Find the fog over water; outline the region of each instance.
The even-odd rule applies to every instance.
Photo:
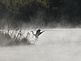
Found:
[[[0,0],[0,61],[81,61],[81,7],[80,0],[4,0]],[[36,35],[40,35],[37,38]],[[40,30],[39,32],[38,30],[39,28]],[[38,32],[37,34],[36,34],[37,30]]]

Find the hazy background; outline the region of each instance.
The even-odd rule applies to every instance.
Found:
[[[23,26],[28,27],[32,27],[32,26],[36,28],[39,27],[53,27],[51,28],[58,27],[80,27],[81,22],[80,19],[81,21],[80,15],[81,17],[81,6],[80,2],[81,2],[80,0],[0,0],[0,26],[1,28],[5,27],[5,25],[11,28],[11,27],[15,28],[18,27],[22,27],[20,26],[25,27]]]
[[[0,0],[0,61],[81,61],[81,29],[79,28],[74,28],[77,27],[81,27],[81,17],[80,19],[81,13],[81,7],[80,0]],[[37,28],[40,28],[41,26],[42,30],[42,31],[46,31],[40,35],[37,42],[36,41],[34,45],[28,45],[24,42],[27,41],[29,41],[26,36],[27,36],[27,33],[31,31],[31,30],[36,31]],[[21,37],[18,37],[18,34],[19,32],[23,38],[20,40]],[[17,35],[17,37],[11,38],[16,35]],[[45,29],[48,28],[54,28],[52,29]],[[34,29],[29,29],[31,28],[36,28]],[[14,29],[18,29],[19,30],[14,30]],[[22,39],[25,38],[25,41]],[[59,27],[61,27],[63,28],[57,28]],[[62,27],[66,27],[67,28],[64,28]],[[32,42],[34,40],[31,40],[31,41]],[[10,27],[10,31],[9,29]],[[31,39],[33,38],[29,38]]]

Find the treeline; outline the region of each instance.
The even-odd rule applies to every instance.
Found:
[[[0,0],[0,6],[2,4],[3,5],[8,9],[14,11],[12,10],[16,10],[23,6],[24,7],[26,5],[31,5],[33,3],[38,3],[44,6],[47,6],[48,1],[46,0]]]
[[[47,7],[48,4],[48,0],[0,0],[0,8],[3,11],[3,10],[8,11],[9,13],[12,13],[12,15],[18,15],[18,16],[22,14],[25,14],[25,12],[26,12],[26,14],[28,14],[27,16],[29,16],[29,14],[32,14],[32,13],[29,13],[29,14],[26,11],[28,11],[28,12],[31,11],[31,12],[34,12],[35,9],[37,11],[37,9],[40,7],[41,8],[41,7]],[[4,8],[4,9],[3,8]],[[25,12],[24,11],[25,11]],[[4,13],[4,12],[3,12]],[[23,15],[22,16],[23,16]]]
[[[47,5],[48,1],[49,0],[0,0],[0,3],[5,4],[7,8],[10,7],[15,8],[13,7],[18,7],[23,6],[27,4],[30,4],[35,1],[36,2],[38,2],[42,4],[43,5]]]
[[[80,5],[81,7],[80,0],[0,0],[0,19],[3,19],[3,18],[9,20],[6,22],[12,22],[12,24],[14,23],[13,27],[14,25],[15,27],[18,23],[19,24],[20,21],[22,21],[26,23],[31,23],[39,25],[40,23],[41,27],[43,23],[45,27],[46,26],[49,24],[51,26],[55,25],[54,26],[58,23],[67,24],[72,24],[74,26],[81,24],[81,19],[80,21],[81,17],[81,10]],[[1,24],[1,20],[0,21]]]
[[[33,11],[33,9],[36,9],[36,10],[40,8],[42,9],[47,9],[48,11],[53,12],[53,15],[57,15],[58,13],[55,12],[62,11],[63,5],[64,3],[63,3],[63,0],[0,0],[0,5],[2,8],[5,7],[5,9],[6,9],[11,12],[17,14],[19,12],[20,13],[20,11],[22,11],[22,9],[25,10],[26,13],[26,9],[28,11],[28,10],[32,10]],[[29,8],[27,9],[27,8]],[[51,14],[52,14],[52,13]]]
[[[63,12],[64,4],[63,6],[64,2],[63,0],[0,0],[0,18],[7,18],[7,19],[8,21],[6,22],[12,22],[13,25],[13,22],[15,27],[16,25],[14,24],[19,24],[19,21],[22,21],[26,23],[30,23],[30,22],[34,24],[35,23],[39,25],[40,24],[41,25],[45,24],[43,25],[46,26],[51,23],[55,22],[59,22],[61,21],[57,19],[60,19],[63,15],[64,10]],[[10,21],[8,19],[12,19]]]

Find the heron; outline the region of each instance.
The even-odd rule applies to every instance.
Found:
[[[31,43],[35,43],[38,39],[38,37],[45,31],[41,31],[42,30],[38,29],[35,34],[33,31],[28,32],[27,34],[27,38]]]

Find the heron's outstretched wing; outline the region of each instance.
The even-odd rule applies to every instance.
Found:
[[[38,36],[39,36],[44,32],[46,31],[41,31],[43,32],[39,32],[34,35],[38,38]]]

